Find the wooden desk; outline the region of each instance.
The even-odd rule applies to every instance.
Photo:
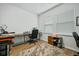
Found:
[[[7,37],[12,37],[21,36],[25,35],[22,33],[16,33],[12,34],[2,34],[2,36]]]
[[[52,36],[48,36],[48,43],[51,44],[52,44],[53,40],[53,37]]]
[[[2,37],[0,37],[1,38],[13,37],[17,37],[22,36],[24,37],[24,43],[25,41],[25,36],[28,36],[28,34],[19,33],[15,33],[13,34],[2,34]]]
[[[5,57],[6,55],[10,55],[10,53],[11,46],[14,42],[13,43],[13,38],[17,36],[25,36],[22,34],[2,34],[2,36],[0,36],[0,47],[2,47],[6,46],[6,50],[1,51],[3,50],[0,50],[0,55],[2,55],[3,51],[6,51],[5,53]],[[25,42],[25,41],[24,40],[24,42]]]
[[[2,55],[3,51],[5,51],[5,56],[10,55],[10,48],[12,43],[13,45],[12,39],[13,41],[13,37],[9,36],[11,37],[7,36],[0,36],[0,47],[6,47],[6,48],[1,50],[0,48],[0,54],[1,56],[4,55],[3,53]]]
[[[61,39],[62,40],[64,38],[60,37],[48,36],[48,43],[52,45],[53,45],[55,40]]]

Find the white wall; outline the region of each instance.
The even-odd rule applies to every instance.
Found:
[[[0,4],[0,21],[2,24],[6,24],[8,26],[7,30],[10,31],[18,33],[19,32],[20,33],[21,32],[28,31],[32,29],[32,27],[37,27],[38,26],[37,23],[37,16],[26,11],[18,7],[6,4]]]
[[[79,4],[76,4],[75,13],[75,18],[78,16],[79,16]],[[76,26],[76,31],[79,35],[79,26]],[[75,20],[75,21],[76,21],[77,20]]]
[[[68,4],[68,3],[61,5],[55,8],[55,9],[52,9],[47,12],[39,16],[39,28],[43,32],[43,37],[42,38],[43,38],[43,40],[47,41],[47,36],[52,34],[52,33],[59,32],[59,34],[62,34],[61,36],[63,37],[63,42],[64,42],[64,45],[66,48],[69,48],[69,49],[75,50],[75,51],[79,51],[79,48],[78,49],[76,45],[75,39],[73,38],[72,33],[73,31],[76,31],[79,34],[79,27],[76,26],[75,23],[76,16],[79,16],[79,11],[78,10],[79,10],[79,4]],[[72,25],[69,25],[71,27],[71,32],[68,33],[66,33],[66,31],[65,31],[66,29],[69,30],[64,26],[64,28],[61,27],[62,28],[62,32],[60,32],[59,28],[57,27],[58,26],[57,23],[63,23],[63,22],[73,22]],[[45,24],[46,22],[48,23],[51,20],[52,23],[49,24],[52,25],[53,28],[52,30],[52,33],[45,33]],[[66,12],[68,13],[68,15],[66,15]],[[67,16],[65,17],[65,16]],[[46,21],[46,20],[48,20]],[[54,31],[53,30],[54,29]],[[63,30],[65,30],[63,31]],[[62,34],[62,33],[64,33]],[[65,34],[63,35],[63,34]],[[63,14],[64,13],[64,14]],[[64,16],[63,16],[64,15]],[[72,27],[71,26],[72,26]],[[70,29],[69,29],[70,30]],[[65,35],[65,36],[64,36]]]
[[[0,18],[0,26],[1,24],[1,17]],[[0,11],[1,11],[1,4],[0,6]],[[1,12],[0,12],[0,16],[1,16]]]

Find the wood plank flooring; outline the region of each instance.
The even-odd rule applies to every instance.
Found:
[[[10,52],[10,54],[14,55],[18,54],[16,53],[19,52],[25,49],[28,49],[34,46],[42,43],[46,41],[40,40],[35,43],[31,44],[27,43],[23,44],[13,47],[12,48]],[[76,54],[76,52],[72,50],[65,48],[63,48],[64,52],[67,56],[74,56],[72,55]]]

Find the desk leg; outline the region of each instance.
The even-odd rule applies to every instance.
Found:
[[[7,45],[7,56],[9,56],[9,45]]]
[[[24,37],[24,44],[26,42],[25,38],[25,34]]]

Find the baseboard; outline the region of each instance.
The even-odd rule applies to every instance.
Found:
[[[18,42],[20,43],[15,43],[12,45],[13,47],[16,46],[23,44],[25,42]]]
[[[46,39],[41,39],[43,40],[48,42],[48,40]]]
[[[79,49],[75,49],[71,47],[65,46],[65,48],[67,48],[77,52],[79,52]],[[44,39],[43,39],[41,40],[48,41]]]
[[[65,48],[67,48],[77,52],[79,52],[79,49],[75,49],[71,47],[65,46]]]

